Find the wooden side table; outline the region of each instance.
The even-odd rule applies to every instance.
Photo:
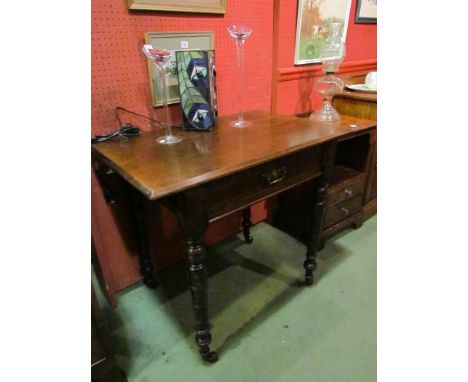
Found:
[[[310,219],[307,229],[307,248],[302,265],[305,271],[305,285],[312,285],[317,264],[316,258],[325,210],[325,201],[330,171],[333,166],[337,142],[357,134],[364,134],[374,127],[376,122],[344,116],[339,126],[322,126],[300,118],[276,115],[265,111],[251,111],[246,113],[246,118],[253,122],[252,128],[240,129],[232,128],[229,123],[233,116],[220,117],[218,128],[210,132],[177,132],[184,137],[181,143],[168,147],[156,144],[157,132],[150,132],[126,141],[111,141],[93,145],[92,152],[97,166],[106,171],[99,171],[103,176],[102,185],[106,184],[105,177],[113,171],[128,182],[129,193],[132,197],[139,248],[141,269],[145,284],[153,288],[156,284],[147,243],[149,233],[145,222],[148,218],[143,201],[165,204],[177,216],[186,239],[189,277],[195,321],[195,338],[201,357],[208,362],[217,362],[218,354],[210,348],[211,336],[208,312],[208,285],[204,236],[210,222],[237,211],[244,210],[244,235],[250,243],[248,206],[305,184],[312,184],[310,198],[312,205],[307,209],[301,207],[300,212]]]

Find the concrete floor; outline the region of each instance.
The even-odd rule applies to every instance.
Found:
[[[156,290],[150,290],[141,284],[120,294],[116,311],[105,309],[117,362],[126,371],[129,382],[162,382],[185,381],[241,382],[294,381],[337,382],[376,382],[376,242],[377,218],[373,217],[358,230],[349,230],[330,240],[319,254],[319,265],[316,275],[317,284],[311,287],[302,287],[305,247],[290,236],[264,223],[252,227],[253,245],[244,244],[240,234],[210,248],[208,258],[209,274],[209,308],[213,339],[212,348],[218,351],[221,360],[214,364],[205,364],[199,357],[193,336],[193,317],[185,263],[170,268],[161,275],[161,286]]]

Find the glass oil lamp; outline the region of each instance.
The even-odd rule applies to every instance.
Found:
[[[311,121],[330,123],[339,123],[341,119],[339,114],[331,104],[332,97],[343,89],[344,85],[344,81],[335,75],[345,55],[345,44],[341,40],[341,35],[342,23],[329,23],[329,32],[326,41],[321,50],[320,57],[325,75],[319,78],[315,81],[313,90],[321,94],[323,101],[323,105],[312,113],[309,117]]]

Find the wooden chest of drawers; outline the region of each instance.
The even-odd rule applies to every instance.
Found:
[[[369,130],[364,133],[359,133],[348,136],[337,142],[334,164],[330,174],[329,184],[326,194],[326,208],[322,224],[322,233],[320,241],[320,248],[324,245],[325,241],[333,235],[349,227],[357,228],[362,225],[364,218],[364,202],[366,197],[368,178],[368,171],[373,130]],[[281,194],[277,203],[273,205],[272,223],[279,228],[287,232],[302,242],[307,243],[308,228],[311,222],[305,211],[311,210],[313,201],[313,182],[305,182],[303,186]]]
[[[357,174],[353,170],[338,166],[336,169],[336,171],[344,172],[356,174],[356,175],[356,178],[347,177],[350,179],[339,184],[338,184],[332,180],[330,183],[330,187],[328,191],[327,205],[331,206],[341,202],[359,195],[363,194],[365,185],[365,174]]]
[[[366,182],[366,174],[338,164],[335,168],[330,181],[330,185],[327,194],[327,204],[326,211],[323,223],[323,231],[321,240],[322,244],[331,236],[342,229],[351,225],[357,228],[362,224],[363,218],[362,208]]]
[[[333,105],[341,115],[346,115],[373,120],[377,120],[377,93],[364,93],[349,91],[346,90],[333,97]],[[364,193],[363,207],[365,218],[366,219],[376,214],[377,210],[377,132],[375,128],[371,133],[369,151],[369,160],[367,170],[366,189]],[[355,84],[365,82],[365,74],[347,76],[344,79],[347,84]]]

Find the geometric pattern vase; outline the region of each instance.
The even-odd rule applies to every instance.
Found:
[[[184,130],[209,131],[213,129],[217,124],[218,117],[216,91],[216,75],[213,50],[194,50],[192,51],[176,51],[176,59],[178,75],[180,96],[180,101],[182,112]]]

